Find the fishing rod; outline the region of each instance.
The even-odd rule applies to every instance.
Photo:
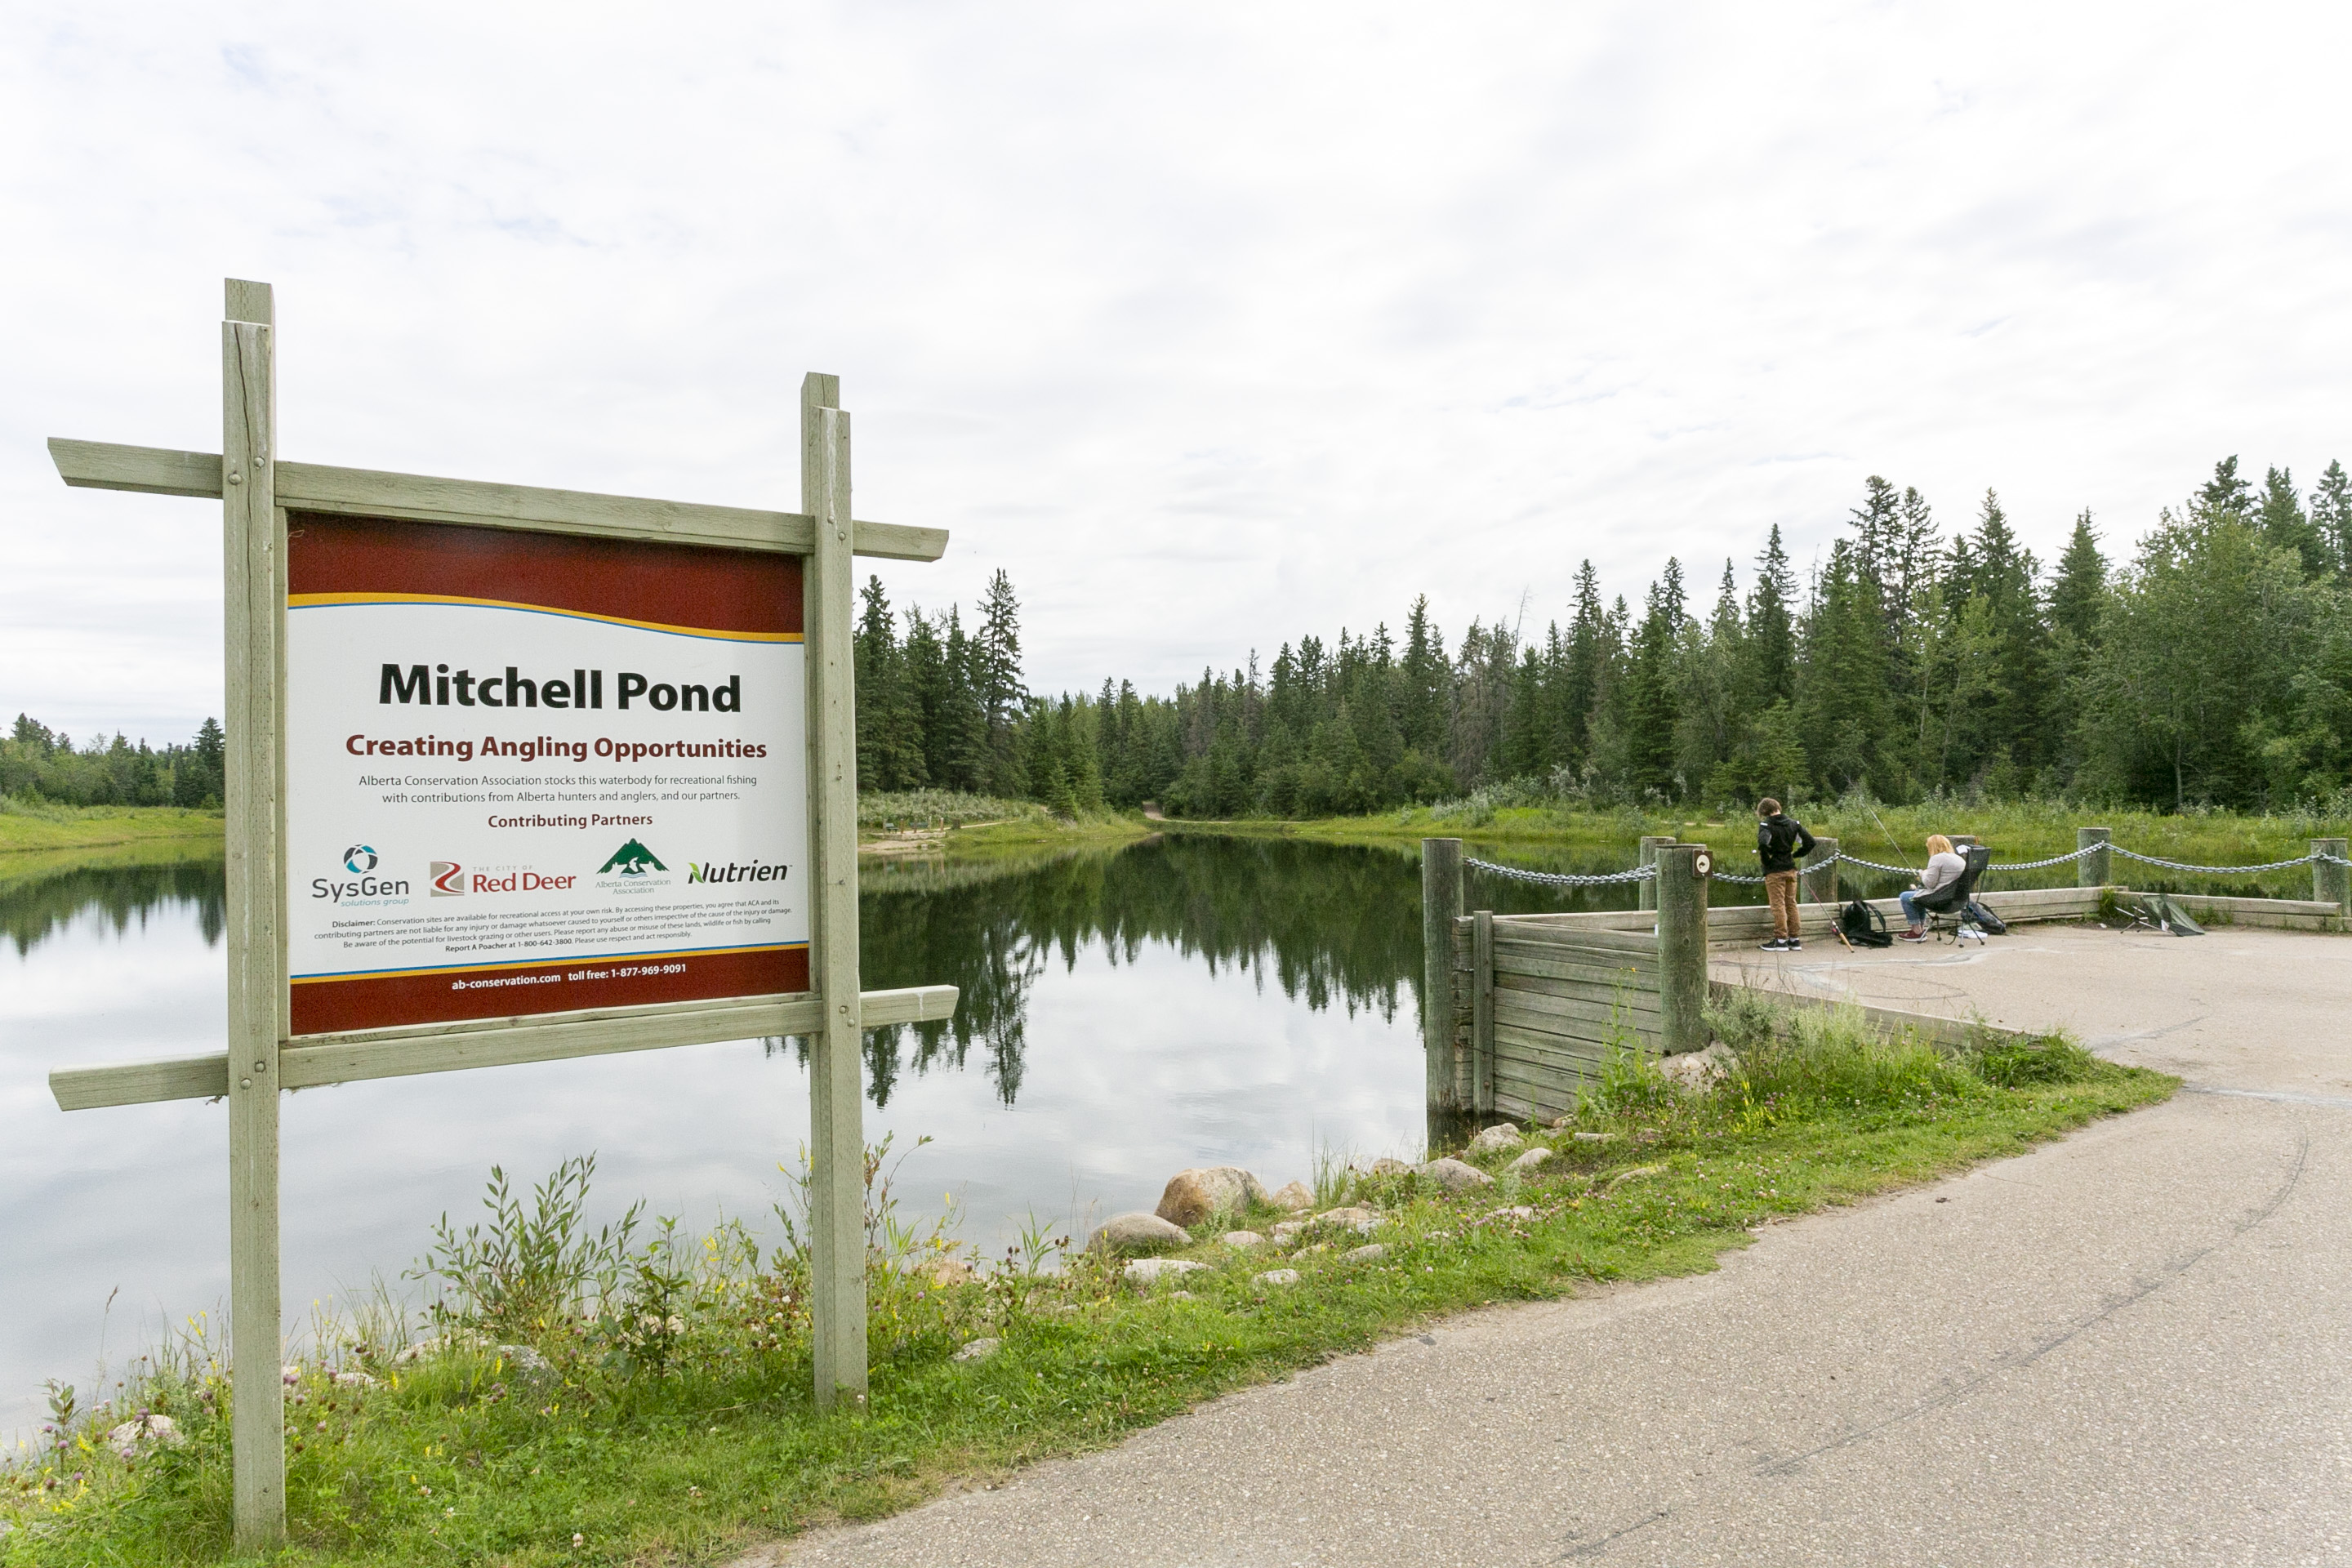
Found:
[[[1898,857],[1908,870],[1907,853],[1896,841],[1874,808],[1865,801],[1865,807]]]

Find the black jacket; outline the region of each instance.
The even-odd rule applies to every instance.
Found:
[[[1759,822],[1758,832],[1758,853],[1766,873],[1794,871],[1797,868],[1797,858],[1811,852],[1814,847],[1814,839],[1801,823],[1784,814],[1779,814]]]

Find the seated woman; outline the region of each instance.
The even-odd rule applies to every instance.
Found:
[[[1949,837],[1939,834],[1928,837],[1925,844],[1930,854],[1918,888],[1902,892],[1898,899],[1910,928],[1901,934],[1900,940],[1915,942],[1926,941],[1925,921],[1918,901],[1956,881],[1966,869],[1966,860],[1956,851]]]

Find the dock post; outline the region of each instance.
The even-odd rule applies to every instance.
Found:
[[[1808,879],[1817,897],[1812,901],[1836,904],[1839,900],[1839,877],[1837,862],[1841,850],[1840,838],[1815,836],[1813,852],[1805,858],[1800,880],[1799,903],[1805,903]]]
[[[2352,867],[2315,861],[2313,865],[2314,899],[2337,906],[2339,919],[2352,917]],[[2352,840],[2339,837],[2310,839],[2310,851],[2315,854],[2329,854],[2340,858],[2347,856],[2347,846]]]
[[[1660,847],[1675,843],[1675,837],[1670,836],[1645,836],[1641,838],[1636,865],[1646,868],[1655,864]],[[1659,907],[1657,887],[1655,879],[1645,879],[1637,884],[1638,894],[1637,908],[1654,910]]]
[[[2100,827],[2077,827],[2077,850],[2095,848],[2095,853],[2085,856],[2077,862],[2077,887],[2082,888],[2096,888],[2107,886],[2112,880],[2111,829]]]
[[[1432,1155],[1458,1121],[1463,1109],[1456,1089],[1454,1032],[1454,930],[1464,902],[1461,838],[1426,838],[1422,841],[1424,972],[1423,993],[1423,1027],[1425,1058],[1425,1094]]]
[[[1704,858],[1712,866],[1706,845],[1679,842],[1657,847],[1659,984],[1663,1054],[1670,1055],[1702,1049],[1709,1043],[1704,1014],[1707,993],[1707,878],[1698,868]]]
[[[1495,1064],[1496,1053],[1494,1006],[1495,1000],[1494,917],[1490,910],[1476,910],[1473,916],[1471,983],[1472,1001],[1471,1100],[1476,1113],[1483,1118],[1496,1111]]]

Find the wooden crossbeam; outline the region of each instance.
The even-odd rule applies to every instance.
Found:
[[[814,524],[810,515],[281,461],[276,464],[275,503],[285,509],[635,539],[662,538],[689,544],[808,554],[814,549]],[[47,444],[59,475],[68,486],[220,500],[224,494],[219,455],[51,437]],[[863,521],[853,523],[856,555],[925,562],[941,559],[949,540],[948,531]]]
[[[773,1036],[811,1035],[823,1026],[823,1007],[816,997],[798,995],[520,1018],[490,1026],[405,1026],[394,1038],[371,1033],[305,1037],[286,1042],[279,1055],[280,1087],[290,1089],[398,1076],[519,1064]],[[225,1053],[53,1070],[48,1082],[62,1110],[225,1096],[230,1087]],[[959,991],[951,985],[863,992],[859,1023],[865,1027],[946,1020],[955,1013]]]

